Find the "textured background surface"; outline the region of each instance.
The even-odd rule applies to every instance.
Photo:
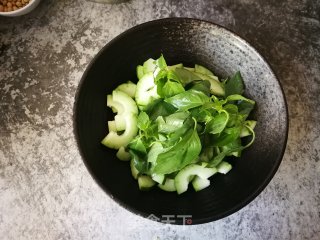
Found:
[[[293,1],[257,0],[227,1],[195,1],[191,0],[169,1],[134,0],[121,5],[104,5],[83,1],[44,1],[29,15],[17,18],[0,18],[0,239],[319,239],[320,235],[320,99],[320,2],[315,0]],[[141,218],[120,207],[99,188],[87,171],[76,148],[72,126],[72,113],[75,91],[86,66],[99,49],[118,34],[135,25],[149,20],[171,16],[194,17],[209,20],[230,28],[249,41],[268,60],[283,85],[289,106],[290,124],[288,146],[282,163],[276,175],[261,195],[240,211],[224,219],[211,223],[190,227],[164,225]]]

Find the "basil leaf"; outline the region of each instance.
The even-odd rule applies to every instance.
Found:
[[[239,138],[238,138],[233,141],[225,145],[220,148],[221,152],[225,152],[227,157],[228,156],[235,155],[236,152],[238,157],[239,155],[239,158],[242,150],[243,149],[239,149],[242,147],[241,139]]]
[[[167,74],[167,70],[165,69],[161,69],[156,75],[154,79],[155,84],[156,82],[157,88],[161,88],[164,84],[166,82]],[[158,89],[157,90],[158,92]]]
[[[175,131],[183,126],[185,119],[191,114],[187,112],[178,112],[165,117],[165,121],[162,117],[157,118],[158,126],[158,131],[161,133],[167,133],[167,134]]]
[[[253,105],[255,104],[255,101],[252,100],[244,97],[242,95],[236,94],[232,94],[234,95],[230,95],[225,99],[228,101],[244,101],[248,102]]]
[[[217,155],[209,162],[208,167],[216,167],[219,163],[223,161],[223,160],[226,156],[226,153],[222,152]]]
[[[251,103],[246,101],[241,101],[237,104],[239,111],[239,113],[245,115],[247,117],[254,108],[254,104]]]
[[[205,122],[203,123],[209,122],[212,118],[212,117],[216,112],[216,110],[212,109],[207,109],[202,106],[203,107],[199,107],[191,109],[190,108],[191,116],[197,120],[197,122]]]
[[[240,124],[241,120],[242,120],[242,116],[238,114],[238,107],[236,105],[232,104],[226,104],[223,109],[229,113],[229,119],[227,125],[227,127],[232,127],[236,125]]]
[[[137,151],[133,150],[130,149],[129,152],[132,157],[134,164],[135,168],[141,173],[144,174],[148,173],[149,169],[149,163],[147,161],[147,155]]]
[[[221,147],[233,141],[238,138],[239,138],[242,126],[234,126],[236,127],[227,128],[220,134],[212,135],[212,142],[213,146],[216,146]]]
[[[229,114],[229,115],[233,114],[234,115],[238,114],[238,107],[236,105],[232,104],[228,104],[224,105],[224,110],[226,110]]]
[[[210,133],[213,134],[218,134],[222,132],[226,126],[229,118],[228,114],[226,111],[222,111],[224,112],[219,113],[210,120],[206,125],[205,131]]]
[[[211,97],[213,100],[214,101],[207,104],[206,105],[207,108],[213,108],[217,111],[219,112],[223,110],[223,105],[228,101],[221,99],[223,100],[220,100],[216,97],[213,94]]]
[[[200,161],[207,162],[211,160],[214,154],[214,147],[212,146],[207,146],[209,147],[204,147],[201,152],[199,156]]]
[[[179,77],[175,75],[175,73],[171,70],[163,69],[158,72],[155,78],[155,82],[157,86],[157,92],[159,96],[163,98],[167,98],[175,95],[185,91],[183,86],[180,82]]]
[[[239,115],[240,115],[245,119],[253,109],[255,104],[255,101],[252,100],[244,97],[240,95],[236,94],[234,95],[230,95],[226,98],[227,102],[235,102],[235,103],[237,106],[239,111]]]
[[[191,82],[195,80],[201,80],[201,78],[195,74],[195,73],[184,68],[177,68],[173,70],[177,77],[178,76],[181,81],[183,85],[186,85]]]
[[[234,76],[229,79],[227,79],[224,85],[225,92],[225,96],[227,96],[235,94],[243,94],[244,90],[244,85],[242,77],[239,71],[237,72],[236,72]]]
[[[192,127],[194,127],[194,120],[190,117],[188,117],[184,122],[183,126],[177,129],[168,135],[168,139],[166,143],[166,145],[167,147],[175,145],[177,142],[181,140]]]
[[[227,148],[223,151],[218,154],[213,158],[210,160],[207,166],[210,167],[215,167],[223,161],[225,157],[231,155],[231,153],[236,152],[240,152],[245,148],[242,146],[234,146],[234,148]]]
[[[167,73],[167,79],[170,80],[171,80],[181,83],[181,80],[178,75],[177,76],[174,70],[168,70]]]
[[[146,154],[147,152],[146,148],[141,138],[139,137],[137,137],[131,141],[128,146],[129,149],[135,151],[137,153]]]
[[[210,96],[210,87],[211,85],[209,81],[207,80],[196,80],[194,81],[193,81],[186,86],[186,89],[192,89],[197,90],[202,92],[208,96]]]
[[[153,173],[162,174],[168,174],[180,170],[187,165],[195,161],[200,153],[201,149],[201,145],[199,137],[196,130],[190,128],[183,139],[171,148],[165,152],[159,154],[153,169]]]
[[[141,130],[146,130],[148,127],[150,123],[150,121],[149,117],[145,112],[141,111],[138,117],[137,124],[138,128]]]
[[[166,102],[162,99],[157,99],[147,106],[145,110],[151,120],[155,120],[160,116],[167,116],[173,113],[177,110],[175,107],[170,104]]]
[[[200,106],[207,102],[209,102],[210,98],[203,93],[199,91],[192,89],[189,90],[181,93],[169,98],[165,99],[165,102],[172,104],[176,108],[181,111],[186,111],[189,109]]]
[[[185,91],[185,90],[181,83],[170,80],[168,80],[163,86],[161,90],[161,92],[160,96],[166,98],[168,98]],[[158,93],[159,95],[159,92]]]
[[[195,65],[195,70],[194,70],[195,72],[211,76],[214,76],[214,74],[208,69],[200,65],[196,64]]]

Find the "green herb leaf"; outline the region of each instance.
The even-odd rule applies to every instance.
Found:
[[[228,101],[245,101],[253,105],[255,104],[255,101],[252,100],[244,97],[242,95],[236,94],[232,94],[234,95],[230,95],[225,99]]]
[[[187,112],[178,112],[167,116],[164,120],[162,116],[158,117],[156,121],[158,122],[158,131],[161,133],[165,133],[167,134],[176,131],[183,126],[185,119],[191,114]]]
[[[211,120],[213,115],[216,114],[216,110],[212,108],[205,108],[206,103],[205,105],[196,108],[190,109],[191,115],[193,117],[199,122],[205,123],[210,121]]]
[[[226,156],[236,155],[234,154],[237,153],[237,156],[241,157],[240,156],[242,150],[241,147],[242,147],[241,140],[242,139],[238,138],[233,141],[225,145],[220,148],[221,152],[227,153],[226,154]]]
[[[243,114],[246,118],[254,108],[254,104],[253,104],[250,102],[245,101],[241,101],[237,103],[238,109],[240,114]]]
[[[159,99],[154,101],[146,107],[146,110],[145,110],[151,120],[155,120],[160,116],[167,116],[173,113],[177,110],[175,107],[170,104],[166,102],[162,99]]]
[[[215,167],[220,163],[221,163],[226,156],[226,153],[222,152],[217,155],[209,162],[208,167]]]
[[[137,151],[130,149],[129,152],[132,157],[134,164],[135,167],[140,173],[144,174],[148,173],[149,169],[149,163],[147,161],[147,155]]]
[[[187,165],[195,161],[199,154],[201,150],[201,145],[199,137],[196,130],[193,129],[189,129],[184,138],[170,149],[158,155],[155,166],[152,172],[159,174],[168,174],[180,170]]]
[[[224,112],[219,113],[212,118],[206,125],[205,131],[210,133],[213,134],[218,134],[222,132],[226,126],[229,118],[229,114],[225,111],[222,111]]]
[[[211,160],[213,158],[214,154],[214,147],[212,146],[209,146],[202,148],[202,150],[199,156],[200,161],[203,162],[207,162]]]
[[[243,119],[243,116],[238,113],[238,107],[236,105],[232,104],[227,104],[225,105],[224,106],[224,110],[228,112],[229,114],[229,119],[227,125],[227,127],[233,127],[233,126],[241,124]]]
[[[192,89],[203,92],[205,94],[208,96],[210,96],[210,86],[211,86],[209,81],[205,80],[197,80],[190,82],[186,87],[186,89]]]
[[[185,91],[181,83],[170,80],[168,80],[164,85],[161,90],[162,90],[162,94],[159,96],[165,97],[163,98],[168,98]]]
[[[130,150],[133,150],[138,153],[144,154],[148,153],[147,152],[146,148],[141,138],[139,137],[134,138],[129,144],[128,147]]]
[[[194,120],[190,117],[188,117],[184,122],[183,126],[177,129],[169,134],[168,137],[168,138],[166,142],[165,141],[166,147],[170,147],[174,145],[178,142],[183,138],[184,138],[188,131],[195,126],[194,124]]]
[[[232,104],[228,104],[224,105],[224,110],[228,112],[230,116],[232,114],[234,115],[238,114],[238,107],[236,105]]]
[[[227,96],[235,94],[243,94],[244,89],[244,85],[242,77],[239,71],[235,73],[235,75],[231,78],[226,80],[224,88],[225,88],[225,96]]]
[[[150,123],[150,121],[149,116],[143,111],[142,110],[139,114],[138,118],[137,125],[140,130],[146,130],[148,127]]]
[[[208,69],[200,65],[196,64],[195,65],[195,72],[211,76],[214,76],[214,74]]]
[[[165,102],[172,104],[176,108],[181,111],[186,111],[189,109],[200,106],[207,102],[209,102],[210,98],[208,96],[201,92],[193,89],[183,92],[165,100]]]
[[[220,134],[212,135],[212,142],[213,146],[216,146],[221,147],[228,144],[238,138],[239,138],[242,127],[243,126],[234,126],[236,127],[227,128]]]
[[[180,79],[183,85],[186,85],[195,80],[201,80],[201,78],[195,74],[195,73],[184,68],[177,68],[173,70],[175,74]]]
[[[224,151],[223,151],[219,153],[209,161],[208,166],[209,167],[215,167],[221,163],[224,159],[227,156],[231,155],[231,154],[236,152],[240,152],[245,148],[242,146],[236,146],[235,144],[234,148],[230,147],[231,148],[225,148]]]
[[[167,98],[175,95],[185,91],[183,86],[180,82],[179,77],[175,75],[175,73],[171,70],[163,69],[158,72],[155,78],[155,82],[157,86],[157,94],[163,98]]]

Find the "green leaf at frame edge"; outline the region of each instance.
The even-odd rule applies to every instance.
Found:
[[[196,130],[190,128],[189,130],[181,141],[167,151],[160,154],[158,156],[155,167],[154,166],[153,172],[159,174],[168,174],[182,169],[182,168],[196,160],[199,155],[201,151],[201,145],[199,137]]]
[[[229,79],[227,79],[224,85],[225,85],[224,87],[225,91],[225,95],[226,97],[230,95],[237,94],[242,95],[244,91],[244,85],[242,77],[239,71],[237,72],[236,72],[234,76]]]
[[[192,89],[189,90],[181,93],[174,96],[170,98],[165,99],[165,102],[172,104],[176,108],[181,111],[186,111],[192,108],[200,106],[204,104],[205,103],[210,101],[210,98],[202,92]]]
[[[229,118],[228,113],[225,111],[221,111],[223,112],[216,114],[218,115],[213,116],[211,120],[206,125],[206,132],[208,132],[212,134],[218,134],[222,132],[226,126]]]

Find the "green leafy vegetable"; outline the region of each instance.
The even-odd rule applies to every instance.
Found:
[[[168,174],[180,170],[187,165],[193,163],[197,158],[200,153],[201,149],[201,145],[199,137],[196,130],[190,128],[183,139],[167,151],[160,154],[157,159],[153,172],[160,174]]]
[[[258,121],[246,119],[255,107],[255,101],[243,96],[244,84],[240,72],[223,82],[219,81],[212,71],[200,65],[195,64],[194,68],[185,67],[181,64],[168,66],[162,54],[158,59],[149,59],[141,65],[137,66],[136,71],[138,81],[137,85],[131,82],[117,88],[119,95],[123,96],[124,101],[115,102],[110,94],[108,98],[108,106],[112,106],[115,113],[130,109],[130,118],[125,118],[126,114],[115,116],[115,120],[107,122],[114,135],[134,127],[135,133],[125,144],[112,143],[112,147],[120,145],[122,151],[126,153],[126,159],[130,161],[131,172],[134,178],[138,180],[140,190],[148,190],[156,184],[165,191],[177,191],[179,194],[187,190],[190,181],[197,192],[210,185],[209,177],[216,173],[226,174],[233,167],[226,161],[228,157],[240,157],[244,149],[253,144],[255,137],[254,129]]]
[[[214,76],[214,74],[208,69],[200,65],[196,64],[195,65],[195,72],[211,76],[215,77]]]
[[[206,125],[206,131],[212,134],[218,134],[222,132],[226,126],[229,119],[229,114],[225,111],[221,111],[223,112],[219,113],[210,120]]]
[[[137,151],[130,149],[129,152],[132,157],[134,167],[139,171],[137,172],[144,173],[142,174],[148,173],[149,167],[149,165],[146,157],[147,155]]]
[[[236,127],[227,128],[219,134],[212,135],[212,142],[213,146],[217,146],[220,147],[226,145],[235,140],[238,138],[239,138],[241,130],[241,126],[234,126]]]
[[[143,154],[147,154],[147,151],[145,146],[143,142],[142,143],[142,139],[138,137],[131,141],[131,142],[128,146],[130,150],[132,150],[137,153],[139,153],[143,155]]]
[[[186,111],[192,108],[200,106],[207,102],[209,102],[210,98],[202,92],[192,89],[189,90],[181,93],[169,98],[165,99],[166,102],[172,105],[180,111]]]
[[[150,123],[150,120],[148,115],[143,111],[141,111],[138,117],[137,125],[139,129],[144,130],[145,130],[149,127]]]
[[[203,92],[205,94],[208,96],[210,96],[210,82],[206,80],[196,80],[194,81],[193,81],[187,85],[188,89],[192,89]]]
[[[161,133],[167,133],[165,134],[171,133],[182,127],[186,119],[190,114],[187,112],[179,112],[172,114],[164,118],[162,116],[158,117],[156,121],[158,122],[158,131]]]
[[[225,99],[228,101],[244,101],[249,103],[253,105],[256,103],[252,100],[244,97],[238,94],[232,94],[234,95],[230,95]]]
[[[184,85],[186,85],[191,82],[197,80],[201,80],[201,78],[194,73],[195,72],[190,71],[185,68],[176,68],[174,71],[177,76],[179,77]]]
[[[226,80],[228,81],[225,82],[225,96],[227,96],[235,94],[243,94],[244,89],[244,85],[242,77],[239,71],[231,78]]]
[[[170,104],[166,102],[162,99],[155,101],[146,107],[146,112],[151,120],[155,120],[160,116],[167,116],[175,112],[176,110],[176,108]]]

